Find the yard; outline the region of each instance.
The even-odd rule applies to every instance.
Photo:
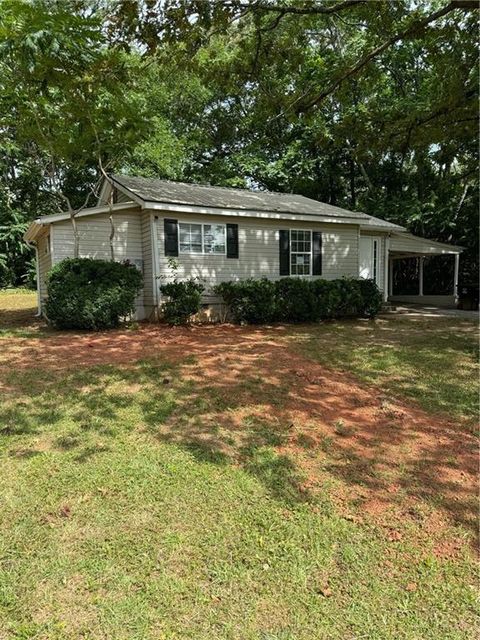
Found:
[[[200,639],[257,640],[474,638],[478,637],[476,552],[477,510],[477,329],[474,322],[455,318],[386,317],[373,321],[336,322],[313,326],[167,328],[159,325],[141,325],[101,334],[55,333],[33,318],[34,294],[13,291],[0,293],[0,621],[0,639]]]

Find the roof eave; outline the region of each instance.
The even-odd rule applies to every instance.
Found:
[[[318,221],[323,222],[356,225],[360,225],[362,220],[355,216],[349,217],[338,217],[326,215],[320,213],[316,214],[298,212],[294,213],[277,211],[239,209],[215,207],[203,207],[196,205],[177,204],[155,201],[145,201],[141,208],[169,212],[224,216],[243,217],[251,217],[268,219],[285,220]]]

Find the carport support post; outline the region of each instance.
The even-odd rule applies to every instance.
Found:
[[[423,274],[424,260],[424,256],[420,256],[419,259],[419,296],[423,296]]]
[[[455,300],[455,304],[459,303],[458,302],[458,290],[459,268],[459,262],[460,254],[456,252],[455,256],[454,271],[454,282],[453,293]]]

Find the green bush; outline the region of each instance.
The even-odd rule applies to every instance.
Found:
[[[204,286],[193,278],[185,281],[176,281],[165,284],[160,287],[161,293],[169,298],[162,305],[165,320],[170,324],[174,325],[187,324],[192,316],[200,311],[201,295],[204,290]]]
[[[377,286],[372,280],[342,279],[333,280],[296,278],[290,277],[273,282],[265,279],[221,283],[214,288],[215,293],[220,296],[229,307],[236,322],[263,323],[278,321],[297,322],[312,322],[324,319],[347,317],[374,317],[380,310],[382,303],[382,296]]]
[[[217,295],[221,296],[230,309],[235,321],[241,323],[262,324],[271,322],[278,319],[278,312],[276,302],[276,287],[274,282],[266,279],[246,279],[246,280],[235,282],[224,282],[214,287],[214,291]]]
[[[121,320],[135,311],[135,298],[141,290],[143,282],[142,276],[135,266],[125,263],[113,262],[87,258],[64,259],[53,267],[48,276],[47,287],[48,298],[46,305],[47,320],[55,327],[65,329],[76,329],[99,330],[116,327]]]
[[[382,306],[383,302],[382,294],[373,280],[359,280],[358,283],[359,283],[362,299],[361,315],[374,318],[378,314]]]

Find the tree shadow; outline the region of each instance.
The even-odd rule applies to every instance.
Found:
[[[407,499],[401,508],[407,511],[413,501],[423,500],[455,522],[476,533],[475,489],[477,444],[473,436],[456,423],[441,416],[430,415],[413,406],[398,403],[377,389],[364,387],[350,374],[339,372],[290,351],[283,328],[214,328],[171,333],[173,343],[149,330],[133,335],[131,360],[125,362],[125,334],[111,334],[103,344],[104,360],[120,357],[120,363],[71,369],[47,369],[40,368],[23,378],[5,376],[6,381],[20,396],[31,392],[32,405],[21,406],[16,427],[8,434],[21,450],[24,436],[53,428],[67,416],[76,426],[75,440],[56,444],[67,455],[77,455],[76,462],[86,464],[110,447],[123,430],[138,429],[159,442],[177,445],[201,463],[239,466],[263,485],[268,494],[285,504],[293,505],[316,500],[321,480],[304,482],[311,469],[304,466],[304,456],[314,460],[314,474],[318,467],[345,487],[350,503],[361,505],[372,498],[388,507]],[[86,341],[74,363],[87,360],[90,349]],[[68,342],[60,344],[54,356],[68,358]],[[125,411],[135,407],[135,423],[124,422]],[[320,339],[319,328],[300,328]],[[98,444],[88,439],[99,436],[107,442]],[[44,376],[32,386],[31,375]],[[326,349],[330,340],[328,331],[324,339]],[[56,396],[50,389],[56,384]],[[339,430],[339,420],[346,426]],[[397,485],[401,491],[391,493]]]

